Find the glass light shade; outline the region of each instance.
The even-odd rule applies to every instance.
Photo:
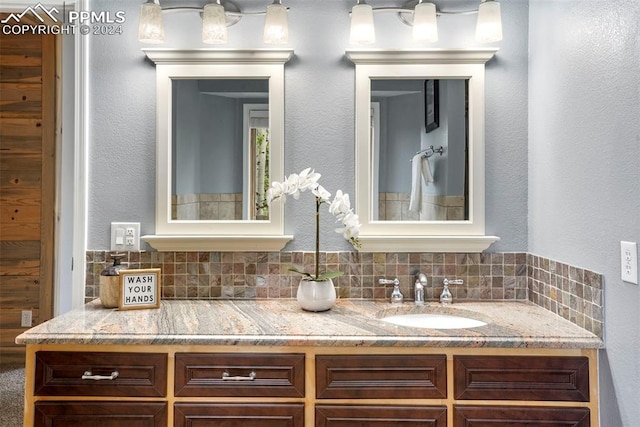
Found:
[[[202,43],[219,44],[227,43],[228,37],[225,12],[223,5],[212,3],[204,6],[203,14],[202,33]]]
[[[492,0],[482,2],[479,6],[476,29],[476,41],[481,42],[493,42],[503,40],[502,29],[500,3]]]
[[[268,6],[265,21],[263,39],[264,43],[271,44],[285,44],[289,42],[287,9],[281,4],[274,3]]]
[[[352,9],[351,13],[350,44],[371,44],[375,42],[375,33],[373,13],[372,6],[365,4],[356,4]]]
[[[434,3],[420,3],[415,6],[413,18],[413,41],[437,42],[438,38],[436,7]]]
[[[139,21],[138,41],[145,43],[164,43],[164,30],[161,5],[156,1],[150,1],[141,5]]]

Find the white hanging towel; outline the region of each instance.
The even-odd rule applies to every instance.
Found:
[[[424,181],[425,186],[434,181],[430,166],[428,159],[422,154],[416,154],[412,159],[412,185],[410,197],[410,203],[409,210],[413,212],[420,212],[422,207],[422,188],[421,181]]]

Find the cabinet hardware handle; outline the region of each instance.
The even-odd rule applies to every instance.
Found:
[[[108,376],[104,375],[93,375],[91,371],[85,371],[81,378],[83,380],[93,380],[97,381],[102,380],[115,380],[119,375],[118,371],[113,371],[110,376],[109,374]]]
[[[225,381],[253,381],[255,380],[257,375],[254,371],[250,372],[249,376],[230,376],[229,372],[225,371],[222,375],[222,380]]]

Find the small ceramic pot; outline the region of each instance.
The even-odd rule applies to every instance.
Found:
[[[297,293],[297,300],[300,306],[303,310],[316,312],[330,310],[336,302],[336,291],[331,278],[323,281],[316,281],[305,278],[300,281]]]

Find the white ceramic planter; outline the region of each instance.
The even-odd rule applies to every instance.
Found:
[[[302,279],[300,282],[297,293],[297,300],[301,308],[307,311],[311,311],[315,312],[324,311],[331,309],[335,303],[336,299],[336,291],[331,279],[320,281],[315,281],[306,279]]]

